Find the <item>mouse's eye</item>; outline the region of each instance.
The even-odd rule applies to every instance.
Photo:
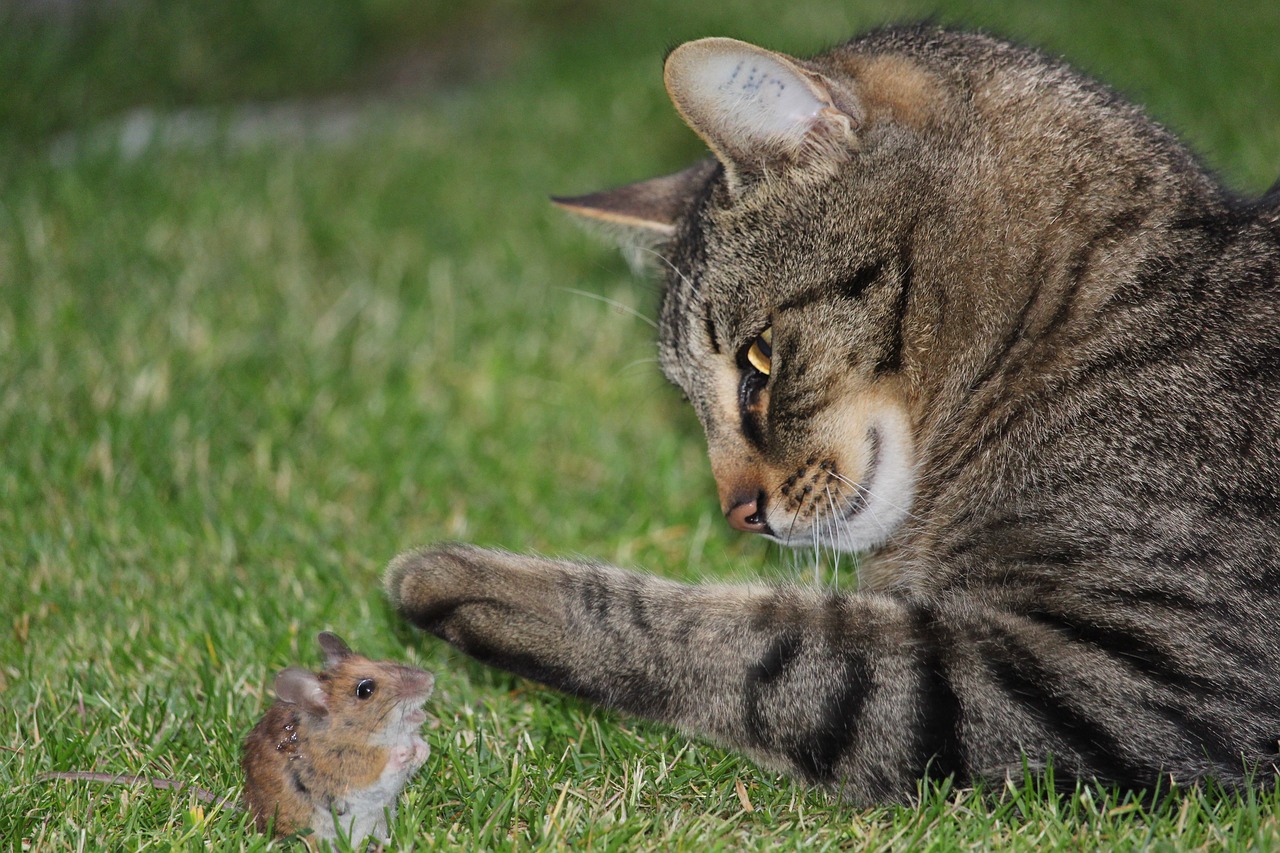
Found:
[[[355,695],[360,699],[366,699],[373,695],[376,685],[374,680],[365,678],[359,681],[355,687]]]

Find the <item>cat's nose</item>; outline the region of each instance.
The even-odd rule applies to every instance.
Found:
[[[725,512],[726,519],[733,528],[746,532],[753,532],[762,533],[769,532],[769,527],[765,518],[765,496],[763,492],[758,492],[754,495],[746,494],[737,495],[727,502],[729,507]]]

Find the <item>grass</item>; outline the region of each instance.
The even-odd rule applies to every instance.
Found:
[[[347,64],[308,74],[344,98],[248,113],[228,99],[301,97],[315,86],[294,83],[296,45],[257,59],[255,84],[219,78],[173,94],[148,58],[134,86],[116,76],[128,35],[107,28],[91,37],[115,48],[72,58],[57,39],[20,46],[12,31],[0,31],[9,84],[0,96],[11,122],[0,174],[0,573],[7,581],[0,622],[0,840],[34,849],[263,848],[241,817],[165,791],[35,781],[42,770],[94,769],[175,777],[222,792],[239,790],[238,743],[264,707],[272,673],[290,663],[318,664],[314,634],[328,627],[369,655],[409,659],[437,672],[428,765],[407,790],[395,829],[396,846],[649,848],[1271,848],[1280,837],[1276,795],[1240,799],[1191,790],[1149,807],[1090,788],[1054,796],[1035,778],[1003,791],[924,790],[920,807],[855,810],[669,730],[609,714],[467,661],[398,623],[379,594],[379,571],[399,549],[442,538],[609,559],[683,578],[782,576],[788,559],[721,523],[696,421],[654,367],[651,328],[657,291],[546,205],[547,193],[573,193],[675,169],[700,153],[661,93],[659,61],[667,45],[704,34],[729,34],[796,51],[811,50],[864,26],[929,13],[991,27],[1065,52],[1144,101],[1191,139],[1242,191],[1261,192],[1280,172],[1280,8],[1268,0],[1239,5],[1078,2],[1065,7],[958,0],[937,8],[918,2],[767,4],[740,0],[694,10],[673,1],[490,6],[397,28],[389,0],[360,7],[385,17]],[[379,98],[377,63],[422,43],[437,52],[476,31],[501,48],[498,66]],[[73,107],[92,78],[114,107],[65,108],[54,124],[14,105],[34,92]],[[148,102],[162,106],[144,124],[121,115]]]

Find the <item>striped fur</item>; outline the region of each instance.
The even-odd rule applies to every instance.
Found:
[[[867,547],[856,594],[760,586],[683,585],[602,565],[548,560],[456,545],[404,553],[388,569],[387,591],[402,615],[478,659],[617,709],[667,722],[863,802],[907,799],[923,774],[985,779],[1052,759],[1058,778],[1094,779],[1135,788],[1213,778],[1230,787],[1274,784],[1280,730],[1280,194],[1249,202],[1232,197],[1163,129],[1107,89],[1041,54],[981,36],[920,27],[878,31],[810,60],[779,59],[770,68],[794,69],[856,129],[841,149],[828,144],[755,152],[699,116],[680,80],[667,80],[678,106],[722,161],[689,172],[665,231],[670,273],[661,314],[661,365],[700,413],[727,513],[743,493],[759,501],[760,531],[790,545],[834,535],[841,548]],[[773,371],[750,382],[742,354],[764,327],[772,328]],[[875,492],[886,481],[902,505],[897,512]]]

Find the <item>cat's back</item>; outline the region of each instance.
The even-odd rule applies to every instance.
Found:
[[[1048,335],[1019,337],[973,382],[926,450],[933,457],[920,482],[917,509],[922,523],[903,530],[923,565],[946,566],[946,571],[892,571],[931,586],[1007,584],[1010,566],[1036,597],[1082,581],[1104,598],[1157,587],[1205,587],[1239,599],[1239,607],[1258,612],[1272,608],[1280,591],[1280,239],[1276,209],[1240,203],[1201,215],[1186,211],[1149,235],[1137,233],[1107,249],[1119,253],[1105,296],[1087,305],[1083,286],[1056,306]]]

